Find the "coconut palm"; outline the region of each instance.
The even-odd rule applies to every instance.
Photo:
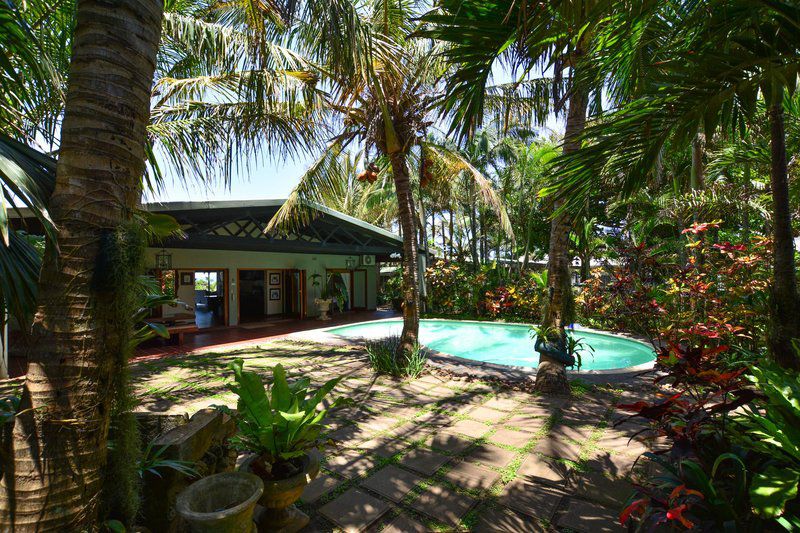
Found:
[[[586,131],[584,138],[587,144],[578,153],[566,155],[560,164],[563,179],[558,186],[561,197],[579,199],[596,185],[599,177],[627,195],[642,186],[659,159],[662,147],[668,142],[673,149],[689,145],[700,129],[708,136],[718,134],[734,138],[751,136],[761,130],[769,145],[772,228],[774,247],[772,329],[770,352],[783,367],[798,367],[800,363],[791,346],[792,339],[800,337],[800,309],[794,255],[786,149],[785,112],[797,82],[800,52],[800,8],[793,2],[749,2],[742,0],[715,0],[710,2],[644,2],[639,5],[640,11],[626,26],[608,28],[606,43],[624,42],[629,29],[653,20],[673,20],[661,27],[657,41],[662,45],[658,61],[645,70],[631,101],[620,106]],[[632,51],[624,46],[609,49],[588,59],[601,70],[607,65],[626,63]]]
[[[314,211],[308,207],[341,186],[341,174],[337,170],[347,149],[363,150],[366,160],[376,164],[381,174],[390,175],[394,185],[399,226],[403,239],[403,309],[404,325],[397,353],[409,353],[418,341],[419,316],[418,219],[418,202],[413,192],[419,184],[433,178],[467,174],[475,181],[484,201],[492,205],[509,230],[507,219],[491,184],[478,170],[460,155],[427,138],[435,119],[437,103],[442,95],[442,80],[447,68],[436,48],[426,41],[409,39],[415,13],[413,3],[384,0],[374,0],[366,3],[334,2],[321,12],[319,3],[307,2],[292,37],[297,49],[322,64],[327,75],[323,82],[329,84],[328,107],[332,112],[327,123],[337,129],[328,145],[302,178],[284,205],[270,222],[266,231],[278,231],[306,223]]]
[[[0,522],[7,531],[55,531],[93,529],[97,510],[97,494],[102,483],[112,388],[125,335],[115,308],[120,302],[120,287],[103,281],[98,257],[124,270],[124,259],[113,252],[116,234],[130,222],[139,198],[145,159],[146,134],[152,81],[161,27],[162,3],[157,1],[126,2],[124,7],[86,0],[78,5],[55,186],[48,208],[57,227],[59,248],[48,242],[38,290],[39,303],[34,326],[36,346],[32,354],[19,413],[14,424],[11,459],[5,464],[0,501]],[[107,36],[99,45],[97,35]]]
[[[584,128],[590,97],[599,98],[599,87],[588,88],[583,84],[572,84],[573,79],[586,77],[578,70],[579,60],[592,46],[592,31],[586,25],[597,3],[589,0],[523,3],[506,0],[442,0],[425,18],[423,35],[451,44],[446,49],[447,59],[455,65],[455,71],[449,79],[444,107],[454,118],[452,130],[468,138],[484,117],[493,111],[501,116],[542,123],[551,111],[566,113],[566,126],[562,149],[565,154],[579,149],[578,137]],[[573,299],[569,269],[571,263],[569,233],[572,225],[570,213],[561,207],[564,201],[559,197],[553,203],[554,214],[550,228],[548,271],[549,297],[543,320],[546,331],[561,329],[572,321]],[[565,393],[569,391],[564,365],[542,354],[537,374],[536,389],[545,392]],[[485,91],[497,63],[505,64],[518,79],[503,86],[501,90]],[[553,75],[549,78],[534,78],[529,74],[550,70]],[[521,107],[518,102],[522,96],[527,104]]]

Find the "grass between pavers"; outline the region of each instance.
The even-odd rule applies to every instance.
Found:
[[[400,382],[375,376],[368,368],[362,353],[351,349],[334,349],[313,343],[308,343],[306,353],[299,354],[293,341],[280,346],[275,342],[253,349],[210,352],[186,357],[185,361],[150,362],[138,364],[148,374],[175,367],[195,370],[197,378],[214,376],[219,381],[219,369],[224,369],[236,357],[242,357],[258,371],[268,372],[279,362],[292,374],[296,372],[324,375],[344,370],[351,372],[341,382],[347,393],[363,392],[367,396],[361,408],[366,414],[385,414],[385,407],[370,407],[367,399],[379,399],[401,408],[408,407],[413,411],[400,417],[386,430],[370,433],[369,440],[384,437],[394,438],[408,444],[406,448],[389,458],[383,458],[369,450],[354,447],[353,452],[359,457],[370,457],[375,465],[350,481],[332,471],[328,474],[341,481],[339,486],[312,504],[299,504],[302,508],[334,528],[317,510],[354,486],[387,503],[391,509],[377,524],[383,528],[401,513],[415,518],[432,530],[447,530],[452,528],[409,507],[430,485],[440,485],[460,494],[478,499],[476,505],[462,518],[460,526],[465,529],[473,527],[483,511],[497,505],[497,499],[506,485],[515,480],[522,461],[560,419],[561,409],[556,408],[521,448],[492,443],[490,439],[507,420],[521,413],[526,404],[538,398],[535,394],[517,393],[530,401],[520,401],[512,411],[498,411],[498,417],[483,436],[476,438],[459,435],[470,444],[458,454],[426,444],[431,435],[446,429],[438,425],[414,421],[430,413],[449,416],[452,424],[459,420],[471,419],[465,407],[472,406],[471,411],[496,396],[501,397],[497,384],[478,381],[446,381],[430,380],[421,388],[418,380],[407,379]],[[387,465],[398,465],[405,455],[417,448],[429,449],[449,456],[454,460],[462,459],[483,443],[513,451],[515,455],[508,465],[502,468],[482,465],[500,473],[500,478],[486,490],[464,489],[443,478],[455,465],[451,463],[445,465],[414,487],[399,505],[365,487],[360,487],[360,483]],[[586,459],[598,449],[597,444],[608,424],[607,420],[614,409],[610,407],[583,446],[579,463],[561,460],[576,469],[586,468]],[[429,428],[434,431],[423,435],[412,441],[390,435],[394,429],[413,421],[423,428]],[[585,387],[579,383],[572,386],[580,401],[594,390],[617,397],[618,390]],[[409,397],[402,398],[378,390],[371,394],[368,387],[375,385],[399,390],[415,384],[417,389],[405,391]],[[443,397],[426,395],[435,388],[442,388],[452,391],[452,395]],[[346,361],[331,362],[330,355],[345,355]],[[154,389],[172,396],[172,390]],[[346,425],[358,424],[356,420],[345,420]],[[224,390],[218,396],[231,395]]]

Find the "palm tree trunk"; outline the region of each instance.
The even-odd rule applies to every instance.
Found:
[[[10,453],[0,488],[0,527],[3,531],[95,531],[99,497],[106,462],[110,407],[115,375],[121,371],[122,343],[126,338],[113,310],[116,290],[99,285],[97,266],[103,239],[130,219],[140,197],[152,81],[161,28],[163,3],[157,0],[121,0],[117,2],[79,0],[55,186],[49,209],[58,229],[58,247],[48,242],[38,290],[39,305],[32,328],[36,346],[30,355],[20,414],[15,421]]]
[[[402,270],[404,298],[403,303],[403,327],[398,348],[398,355],[412,351],[418,340],[420,304],[418,262],[418,256],[415,208],[405,153],[400,152],[390,153],[390,159],[398,204],[398,215],[403,237],[403,247]]]
[[[773,204],[773,220],[774,278],[772,290],[772,320],[773,324],[770,345],[771,354],[777,363],[786,368],[800,368],[800,361],[794,352],[791,342],[793,338],[800,338],[800,301],[798,293],[789,197],[788,176],[784,123],[784,112],[782,103],[779,98],[768,110],[771,135],[771,184]]]
[[[469,192],[470,201],[469,210],[469,222],[471,235],[470,248],[473,264],[473,269],[478,270],[480,261],[479,262],[478,247],[478,237],[476,207],[476,202],[474,190],[474,183],[470,179]]]
[[[543,326],[562,329],[572,321],[573,307],[573,299],[570,275],[570,245],[569,234],[572,223],[570,215],[564,212],[554,216],[551,225],[548,265],[548,284],[549,296],[543,319]],[[585,128],[588,101],[587,94],[582,90],[575,90],[570,97],[563,148],[564,153],[576,152],[580,147],[579,136]],[[564,365],[559,362],[541,354],[537,371],[535,389],[541,393],[569,394],[569,386]],[[563,204],[563,200],[555,200],[553,208],[557,211]]]

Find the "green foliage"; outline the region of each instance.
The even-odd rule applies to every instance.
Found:
[[[398,353],[401,340],[399,336],[392,336],[367,342],[366,347],[371,366],[376,372],[398,377],[409,377],[416,378],[423,372],[427,364],[427,351],[416,343],[411,353]]]
[[[199,477],[199,473],[195,468],[194,463],[187,461],[166,458],[162,456],[168,448],[168,446],[163,446],[159,448],[154,447],[153,442],[150,442],[140,457],[138,464],[139,477],[142,478],[148,473],[161,478],[163,470],[169,469],[180,473],[190,478]]]
[[[466,264],[439,260],[427,269],[426,276],[430,286],[428,307],[437,315],[479,319],[483,318],[500,319],[512,321],[537,322],[541,319],[543,305],[546,300],[547,288],[547,272],[509,272],[495,263],[488,265],[483,265],[476,271]]]
[[[243,370],[243,359],[236,359],[230,366],[234,373],[235,383],[228,386],[238,396],[237,413],[230,413],[235,417],[239,431],[232,441],[238,448],[255,453],[268,464],[275,464],[303,456],[310,450],[323,445],[320,435],[325,426],[325,419],[330,409],[346,402],[340,398],[325,408],[322,402],[342,378],[331,379],[315,391],[310,390],[310,378],[304,377],[289,383],[283,366],[279,364],[273,368],[273,379],[271,387],[265,387],[258,373]]]

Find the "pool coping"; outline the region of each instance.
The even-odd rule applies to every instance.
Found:
[[[529,380],[536,377],[537,369],[533,367],[515,366],[473,360],[425,347],[429,355],[429,362],[433,366],[456,375],[465,375],[466,369],[473,372],[466,375],[477,378],[481,377],[505,380]],[[577,378],[592,383],[609,383],[620,382],[653,370],[655,366],[655,353],[652,361],[632,366],[612,369],[577,371],[567,369],[568,378]],[[350,324],[324,327],[291,334],[291,337],[309,341],[348,345],[358,345],[373,339],[365,337],[346,337],[329,332],[337,328],[392,321],[397,321],[397,317],[364,321]],[[627,333],[611,333],[574,324],[574,331],[583,331],[613,337],[619,337],[645,345],[649,348],[654,348],[648,339]],[[451,321],[485,324],[517,325],[530,327],[534,324],[491,321],[465,320],[457,320],[442,318],[425,318],[431,321]]]

